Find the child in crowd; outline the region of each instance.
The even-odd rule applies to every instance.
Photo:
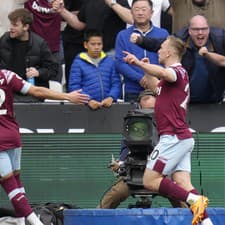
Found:
[[[85,32],[84,42],[84,46],[87,51],[81,53],[76,56],[71,67],[70,75],[69,80],[69,91],[80,89],[82,89],[84,93],[90,95],[90,100],[88,103],[89,107],[94,110],[98,109],[102,107],[110,107],[114,101],[120,98],[121,92],[121,82],[119,74],[116,72],[115,67],[114,61],[111,57],[107,55],[102,51],[103,47],[103,38],[102,33],[96,30],[90,29]]]

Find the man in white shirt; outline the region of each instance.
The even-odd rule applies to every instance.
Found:
[[[169,13],[167,14],[171,15],[173,14],[173,10],[170,4],[169,0],[152,0],[153,6],[153,14],[151,20],[154,26],[161,27],[161,13],[164,12]],[[127,23],[127,27],[128,27],[133,24],[133,21],[131,13],[128,9],[120,5],[117,1],[118,0],[105,0],[105,3],[110,7],[120,16],[123,21]],[[131,8],[132,4],[133,0],[127,0],[128,3]]]
[[[152,0],[153,4],[153,14],[151,20],[154,26],[161,27],[161,15],[162,11],[165,12],[166,12],[171,15],[172,13],[172,8],[171,8],[169,0]],[[131,6],[131,5],[133,1],[134,0],[128,0],[129,5]]]

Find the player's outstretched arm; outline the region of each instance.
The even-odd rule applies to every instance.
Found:
[[[79,104],[83,104],[88,103],[89,99],[89,96],[80,92],[83,90],[79,90],[68,93],[63,93],[54,91],[44,87],[31,86],[28,91],[28,94],[38,98],[44,99],[61,100],[66,100],[72,103]]]
[[[144,61],[137,59],[138,58],[134,55],[126,51],[123,51],[124,55],[125,53],[124,61],[130,64],[136,65],[137,66],[144,70],[145,74],[147,74],[156,77],[160,79],[163,79],[169,82],[175,82],[175,78],[173,74],[168,70],[158,65],[147,63],[144,62]]]

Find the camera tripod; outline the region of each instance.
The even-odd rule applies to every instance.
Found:
[[[129,203],[128,208],[132,209],[130,208],[151,208],[152,203],[153,199],[157,194],[158,193],[154,193],[147,190],[143,188],[144,189],[134,189],[132,190],[131,188],[131,196],[134,198],[138,198],[138,199],[135,204],[130,204]]]

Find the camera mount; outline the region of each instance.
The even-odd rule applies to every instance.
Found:
[[[124,118],[123,134],[125,139],[124,141],[129,150],[129,153],[123,165],[122,171],[124,172],[124,181],[128,184],[132,197],[139,197],[141,201],[137,201],[135,205],[130,205],[129,208],[136,207],[148,208],[151,207],[152,199],[158,194],[149,191],[144,188],[142,180],[146,165],[148,156],[152,151],[154,147],[157,142],[157,132],[154,121],[154,111],[150,109],[137,109],[129,112]]]

